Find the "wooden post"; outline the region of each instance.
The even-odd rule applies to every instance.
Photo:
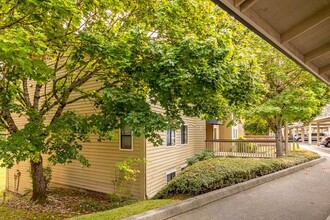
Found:
[[[319,122],[317,122],[317,146],[319,146],[320,142],[320,129]]]
[[[302,129],[301,132],[301,142],[304,143],[305,130],[304,126],[300,129]]]
[[[285,136],[285,152],[286,154],[290,153],[290,147],[288,141],[288,124],[289,123],[285,122],[285,130],[284,128]]]
[[[308,144],[311,145],[312,145],[312,127],[310,122],[308,129]]]
[[[297,125],[296,130],[296,135],[300,134],[299,133],[299,130]]]

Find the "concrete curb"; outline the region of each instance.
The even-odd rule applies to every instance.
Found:
[[[169,218],[200,207],[215,201],[232,195],[246,190],[270,181],[280,178],[293,173],[315,165],[320,163],[326,160],[326,158],[320,158],[303,164],[301,164],[293,167],[260,177],[224,188],[200,195],[171,205],[152,210],[126,218],[124,220],[160,220]]]

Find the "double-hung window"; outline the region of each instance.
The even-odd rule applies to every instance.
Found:
[[[170,172],[172,173],[167,173],[166,178],[167,176],[167,183],[171,181],[176,175],[176,172]]]
[[[133,150],[132,136],[132,132],[130,128],[127,126],[126,126],[120,130],[120,149],[125,150]]]
[[[188,125],[182,125],[181,128],[181,144],[188,144]]]
[[[175,130],[167,130],[166,139],[166,146],[175,146],[175,137],[176,133]]]

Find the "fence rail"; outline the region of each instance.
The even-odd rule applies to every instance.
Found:
[[[216,156],[225,156],[246,157],[250,157],[267,158],[276,157],[276,144],[275,140],[268,139],[250,140],[242,140],[222,139],[217,140],[206,140],[206,149],[214,152]],[[289,142],[290,148],[296,143],[293,142]],[[284,142],[282,142],[282,147],[284,147]]]

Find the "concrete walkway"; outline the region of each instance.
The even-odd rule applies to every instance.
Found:
[[[330,149],[313,146],[311,147],[304,145],[305,148],[318,152],[328,160],[315,166],[298,172],[264,184],[229,197],[222,199],[199,208],[174,217],[169,219],[174,220],[196,219],[200,220],[205,219],[238,220],[326,220],[330,213]]]

